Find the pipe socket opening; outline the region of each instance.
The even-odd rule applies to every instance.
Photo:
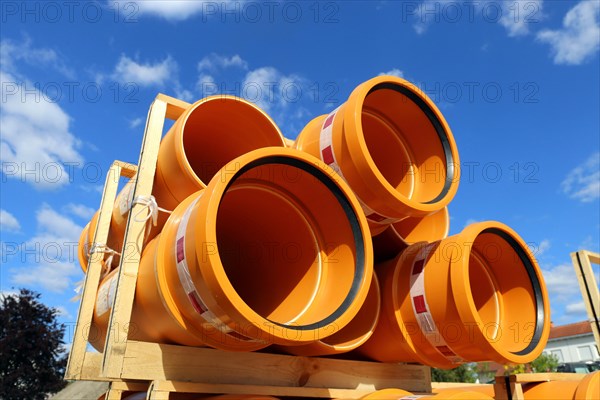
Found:
[[[543,303],[539,280],[533,268],[533,264],[526,251],[511,237],[503,231],[491,228],[483,231],[475,238],[469,259],[469,278],[473,302],[483,324],[481,328],[489,341],[498,347],[515,354],[528,353],[530,347],[537,345],[543,324]]]
[[[421,98],[404,86],[390,82],[376,85],[365,98],[362,109],[362,130],[369,153],[378,169],[387,181],[401,195],[419,203],[434,203],[444,198],[454,177],[453,162],[448,136],[435,113]]]
[[[248,165],[230,182],[221,199],[216,219],[217,248],[226,275],[237,294],[256,313],[275,324],[297,327],[332,322],[347,309],[365,273],[364,244],[357,217],[344,195],[330,178],[307,163],[286,157],[268,157]]]
[[[243,154],[259,148],[273,146],[285,146],[283,137],[272,120],[258,108],[242,99],[230,97],[214,97],[196,103],[186,119],[183,130],[183,149],[184,155],[196,176],[206,184],[226,163]]]

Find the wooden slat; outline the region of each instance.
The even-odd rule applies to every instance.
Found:
[[[571,253],[571,258],[579,284],[583,299],[586,309],[588,318],[597,346],[600,347],[600,294],[591,263],[600,263],[600,254],[583,250],[577,252]]]
[[[329,398],[359,399],[373,392],[373,390],[367,389],[346,389],[324,388],[296,387],[267,386],[253,385],[217,384],[195,383],[168,381],[159,381],[154,383],[153,390],[161,392],[197,393],[214,394],[245,394],[277,396]]]
[[[161,101],[167,104],[166,117],[167,118],[172,120],[176,120],[187,109],[191,106],[191,104],[181,100],[159,93],[156,98],[156,99]]]
[[[84,284],[73,341],[65,374],[65,379],[80,379],[82,371],[93,313],[95,305],[96,297],[102,271],[102,262],[103,257],[99,254],[94,254],[90,259],[85,277]],[[93,243],[97,243],[106,244],[108,236],[113,205],[116,197],[118,183],[122,168],[118,163],[113,163],[108,172],[100,206],[100,213],[96,229],[93,235]]]
[[[510,376],[510,382],[529,383],[539,382],[558,381],[580,381],[587,374],[565,373],[529,373],[525,374],[516,374]]]
[[[260,353],[237,353],[205,348],[197,348],[130,341],[127,347],[121,377],[122,379],[201,382],[215,384],[225,384],[325,388],[373,390],[395,387],[410,391],[431,392],[430,371],[428,367],[417,365],[404,365],[331,359],[300,357]]]
[[[110,378],[119,378],[127,345],[127,336],[133,303],[137,275],[146,226],[145,222],[137,220],[133,217],[139,213],[145,213],[143,204],[135,204],[129,213],[124,241],[123,252],[121,257],[117,282],[117,289],[111,313],[104,352],[103,375]],[[150,108],[138,166],[138,170],[134,187],[134,197],[151,195],[160,142],[163,130],[167,106],[165,102],[157,98]]]
[[[134,177],[137,172],[137,165],[117,160],[112,163],[121,167],[121,176],[123,176],[127,178],[131,178]]]

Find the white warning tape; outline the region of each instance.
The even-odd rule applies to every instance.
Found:
[[[200,195],[196,200],[189,205],[182,217],[177,230],[176,239],[176,259],[177,271],[182,285],[192,306],[199,315],[202,318],[221,332],[230,336],[235,339],[240,340],[254,342],[262,342],[259,340],[249,338],[239,333],[228,326],[215,315],[206,305],[196,288],[190,275],[185,248],[185,236],[189,219],[194,207],[202,196]]]
[[[329,113],[322,126],[320,134],[320,156],[323,162],[330,166],[342,179],[347,182],[341,170],[334,152],[332,140],[333,126],[334,119],[341,106]],[[401,219],[386,216],[376,212],[364,203],[357,195],[357,198],[368,220],[373,223],[383,225],[388,225],[398,221]]]
[[[415,258],[412,267],[410,281],[410,294],[413,311],[418,323],[419,327],[429,343],[442,355],[454,364],[459,364],[466,361],[458,356],[448,345],[442,336],[438,328],[430,311],[425,291],[425,266],[428,257],[433,248],[438,243],[431,243],[421,249]]]

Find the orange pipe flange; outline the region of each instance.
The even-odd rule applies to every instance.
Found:
[[[267,114],[254,104],[238,97],[225,95],[205,97],[191,105],[176,121],[162,140],[159,150],[157,166],[152,193],[160,207],[171,210],[188,196],[204,188],[217,171],[233,159],[254,149],[273,146],[282,147],[286,146],[286,141],[276,124]],[[113,210],[112,231],[119,239],[124,236],[128,210],[131,208],[133,186],[131,180],[119,194]],[[146,239],[148,241],[157,235],[168,218],[168,214],[158,213],[158,224],[152,227]]]
[[[435,393],[442,393],[453,390],[473,392],[481,393],[492,398],[496,397],[495,396],[494,384],[483,384],[479,385],[474,385],[457,387],[433,389],[432,391]]]
[[[445,239],[448,235],[450,218],[447,207],[444,208],[432,214],[422,217],[410,217],[393,224],[380,234],[373,237],[374,255],[376,262],[381,262],[396,257],[399,253],[410,245],[423,241],[430,242]]]
[[[206,189],[188,197],[174,210],[160,235],[148,245],[143,254],[138,278],[132,323],[140,330],[133,337],[151,341],[187,344],[194,342],[229,350],[255,350],[273,343],[284,345],[303,344],[324,338],[343,328],[355,317],[366,298],[372,278],[372,252],[367,221],[349,187],[330,169],[314,157],[293,149],[271,147],[252,151],[230,162],[211,181]]]
[[[384,389],[376,391],[365,396],[360,399],[364,400],[395,400],[400,399],[405,396],[411,396],[412,393],[399,389],[390,388],[388,389]]]
[[[574,400],[595,400],[600,398],[600,370],[592,373],[587,374],[585,378],[580,382],[575,393]]]
[[[469,388],[462,389],[460,388],[454,388],[450,389],[446,389],[435,394],[430,396],[419,397],[419,400],[495,400],[492,396],[486,394],[478,391],[474,391]]]
[[[382,313],[373,336],[357,351],[373,359],[388,362],[418,362],[440,368],[451,368],[468,361],[495,361],[502,364],[530,362],[540,354],[547,341],[550,325],[548,296],[539,266],[528,250],[526,244],[512,229],[498,222],[483,222],[468,226],[459,234],[431,244],[418,243],[409,247],[395,259],[381,264],[376,268],[382,287]]]
[[[367,341],[372,334],[374,330],[378,320],[380,312],[380,289],[377,277],[374,274],[367,297],[360,310],[351,322],[342,329],[332,335],[320,340],[306,345],[285,347],[284,351],[294,355],[307,356],[321,356],[345,353],[354,350]]]
[[[363,203],[373,235],[380,233],[392,223],[407,217],[425,216],[445,207],[455,195],[459,180],[459,156],[452,133],[442,114],[431,100],[418,88],[406,80],[392,76],[380,76],[364,82],[355,89],[345,103],[328,115],[318,117],[308,123],[295,141],[296,148],[319,157],[342,175]]]
[[[522,384],[523,396],[525,400],[550,400],[559,399],[572,400],[576,399],[574,396],[581,381],[547,381],[549,382],[530,383]],[[598,399],[599,392],[594,395],[596,396],[589,398],[592,399]]]
[[[275,123],[267,114],[254,104],[238,97],[223,95],[205,97],[195,103],[179,117],[162,141],[159,151],[154,190],[153,193],[159,205],[166,208],[172,209],[190,195],[206,187],[206,185],[219,170],[233,159],[255,149],[273,146],[285,146],[284,137]]]

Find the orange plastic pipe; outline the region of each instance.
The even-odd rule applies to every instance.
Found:
[[[362,397],[363,400],[413,400],[417,399],[421,400],[442,400],[446,399],[461,400],[493,400],[493,397],[487,395],[482,393],[468,390],[456,389],[444,389],[444,390],[432,395],[418,395],[416,396],[409,392],[399,389],[382,389],[384,390],[379,390]]]
[[[600,370],[592,373],[587,374],[585,378],[580,382],[575,393],[574,400],[594,400],[600,398]]]
[[[204,188],[217,171],[234,158],[255,149],[273,146],[286,147],[285,139],[276,124],[267,114],[254,104],[238,97],[225,95],[205,97],[191,105],[177,120],[164,137],[160,146],[153,191],[157,203],[160,207],[171,210],[187,197],[195,192]],[[127,217],[133,198],[133,186],[130,181],[120,192],[115,203],[111,225],[111,234],[122,239],[124,235]],[[152,228],[147,239],[148,241],[159,233],[168,216],[164,213],[159,213],[158,225]]]
[[[581,381],[553,381],[527,384],[523,385],[524,398],[527,400],[561,399],[576,400],[596,400],[600,398],[600,371],[587,374]]]
[[[353,91],[346,102],[328,115],[319,116],[307,124],[295,141],[296,148],[319,157],[342,175],[364,205],[373,236],[380,233],[392,223],[408,217],[426,216],[445,207],[455,195],[459,181],[459,156],[452,133],[442,114],[431,100],[417,87],[405,80],[392,76],[380,76],[364,82]]]
[[[78,242],[78,259],[81,267],[84,273],[87,272],[90,256],[90,252],[93,246],[93,240],[96,229],[99,216],[99,211],[96,211],[89,223],[83,229]],[[112,249],[116,247],[115,236],[109,235],[107,246]],[[113,254],[111,265],[111,269],[118,265],[120,258],[117,254]],[[109,255],[100,255],[103,253],[97,253],[97,257],[103,257],[104,261],[108,259]],[[103,265],[108,268],[103,262]]]
[[[351,322],[342,329],[327,337],[306,345],[285,347],[283,350],[291,354],[303,356],[321,356],[345,353],[354,350],[367,341],[374,331],[380,312],[380,290],[378,281],[376,275],[373,275],[370,288],[366,299],[358,313]]]
[[[410,245],[421,241],[432,242],[444,239],[448,236],[450,219],[447,206],[432,214],[422,217],[412,217],[404,219],[396,223],[392,224],[382,233],[373,237],[374,254],[376,262],[381,262],[396,257],[399,253]]]
[[[376,270],[382,286],[382,313],[373,336],[357,351],[375,360],[387,362],[417,362],[440,368],[451,368],[465,362],[490,360],[500,363],[526,363],[535,359],[542,351],[547,341],[550,325],[548,296],[540,269],[524,242],[512,229],[498,222],[483,222],[468,226],[460,234],[429,244],[422,242],[409,247],[395,259],[378,265]]]
[[[143,254],[139,271],[132,322],[136,328],[131,335],[132,339],[189,345],[205,345],[228,350],[255,350],[271,344],[298,345],[322,339],[345,327],[358,313],[367,296],[372,278],[372,253],[367,221],[349,187],[330,169],[314,157],[293,149],[272,147],[252,151],[231,161],[212,179],[207,188],[188,197],[174,210],[160,235],[148,244]],[[100,331],[106,328],[106,323],[95,317]]]
[[[523,389],[523,397],[527,400],[552,400],[556,399],[575,400],[575,394],[577,391],[580,382],[576,381],[548,381],[550,382],[530,383],[522,385]],[[598,399],[600,392],[597,392],[594,397],[590,397],[590,399]]]
[[[363,400],[396,400],[406,396],[411,396],[412,393],[399,389],[390,388],[388,389],[382,389],[369,394],[361,398]]]
[[[494,400],[494,398],[484,393],[478,391],[474,391],[470,389],[465,389],[454,388],[450,389],[446,389],[435,394],[430,396],[419,397],[419,400],[484,400]]]
[[[490,398],[494,398],[495,394],[494,385],[492,384],[482,384],[480,385],[474,385],[458,387],[433,389],[432,391],[435,393],[443,393],[449,391],[464,391],[481,393]]]

